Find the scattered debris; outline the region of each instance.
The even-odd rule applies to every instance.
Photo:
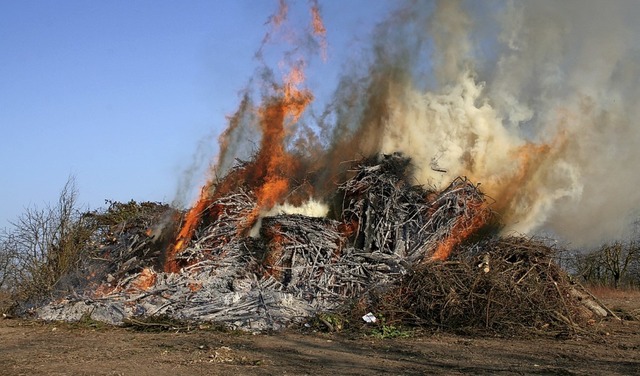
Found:
[[[362,315],[362,319],[367,323],[376,323],[377,321],[377,319],[372,312],[370,312],[363,316]]]

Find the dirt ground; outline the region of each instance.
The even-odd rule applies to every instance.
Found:
[[[620,311],[630,320],[599,322],[593,330],[597,335],[528,336],[524,338],[504,338],[481,336],[464,336],[438,333],[417,335],[410,338],[379,339],[368,336],[289,331],[270,335],[200,330],[185,332],[145,332],[122,328],[35,322],[15,319],[0,319],[0,374],[5,375],[312,375],[365,375],[394,374],[398,375],[443,374],[449,375],[464,374],[625,375],[640,374],[640,321],[630,319],[640,311],[640,293],[603,299],[611,309]]]

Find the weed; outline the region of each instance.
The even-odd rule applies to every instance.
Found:
[[[379,319],[379,326],[371,330],[370,335],[373,337],[380,339],[407,338],[413,335],[413,331],[400,327],[402,326],[396,326],[387,322],[384,316],[380,315]]]

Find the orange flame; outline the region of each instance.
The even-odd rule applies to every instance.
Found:
[[[321,51],[321,55],[323,60],[327,61],[327,53],[326,30],[320,12],[319,6],[317,0],[312,0],[311,10],[312,18],[312,23],[313,33],[320,39],[319,42]]]
[[[277,13],[271,17],[271,20],[275,26],[280,26],[286,20],[288,11],[288,6],[286,2],[286,0],[280,0]]]
[[[183,225],[179,232],[173,245],[167,252],[164,267],[164,271],[174,273],[179,271],[179,266],[175,258],[178,253],[182,250],[185,245],[191,238],[205,210],[210,205],[210,201],[208,194],[209,183],[202,188],[199,198],[195,205],[188,211],[185,217]]]
[[[290,66],[290,71],[284,76],[282,85],[274,85],[275,93],[270,97],[263,100],[263,104],[259,111],[262,136],[259,149],[254,160],[244,168],[228,176],[214,187],[213,182],[209,182],[202,190],[198,200],[185,216],[184,223],[173,245],[167,252],[164,270],[168,272],[178,272],[179,266],[174,258],[192,237],[203,216],[204,212],[216,198],[226,194],[239,184],[244,184],[255,193],[257,202],[256,208],[247,218],[243,226],[238,229],[241,234],[253,226],[261,211],[268,210],[278,203],[284,200],[290,189],[290,180],[295,173],[298,166],[297,160],[287,152],[285,145],[286,139],[292,131],[292,125],[298,121],[307,107],[313,101],[313,95],[309,90],[300,88],[305,79],[304,70],[305,61],[301,59]],[[250,102],[245,96],[236,115],[229,119],[229,129],[220,137],[221,155],[218,164],[226,162],[229,139],[232,131],[240,125],[240,114],[247,110]],[[313,32],[321,39],[320,43],[324,53],[326,46],[325,36],[326,30],[323,25],[317,0],[313,0],[311,8]],[[268,20],[274,30],[279,27],[287,20],[288,6],[285,0],[280,0],[277,13]],[[263,41],[263,47],[273,32],[269,31]]]
[[[259,151],[251,168],[257,200],[257,207],[247,219],[245,228],[250,228],[256,220],[261,211],[268,210],[278,203],[283,201],[290,188],[290,178],[295,172],[297,165],[295,158],[285,150],[285,142],[288,132],[287,122],[292,123],[298,121],[304,111],[314,98],[311,92],[305,89],[299,89],[298,85],[304,81],[304,75],[301,63],[293,68],[285,77],[284,82],[279,95],[271,99],[268,104],[260,110],[260,123],[263,133]]]
[[[451,231],[448,237],[440,241],[435,251],[431,256],[431,260],[438,260],[443,261],[449,258],[454,248],[465,240],[475,232],[486,224],[489,218],[489,212],[484,202],[479,204],[470,204],[468,206],[471,210],[471,214],[467,216],[462,216],[458,218]]]
[[[148,290],[156,283],[157,279],[157,275],[152,269],[148,268],[144,268],[138,277],[133,281],[131,285],[134,289],[138,289],[144,291]]]
[[[527,142],[510,152],[510,155],[517,164],[513,172],[505,176],[500,176],[493,180],[483,181],[483,191],[491,197],[500,198],[491,208],[501,214],[502,218],[505,223],[512,223],[512,217],[516,210],[517,201],[523,199],[522,190],[535,189],[529,186],[531,183],[536,181],[535,176],[550,163],[554,163],[557,155],[561,155],[568,145],[568,133],[560,131],[549,141],[545,143],[539,143]]]
[[[535,158],[544,158],[553,150],[559,150],[565,145],[566,137],[561,133],[550,143],[543,143],[537,144],[529,142],[522,145],[511,154],[517,162],[517,168],[512,174],[505,178],[486,182],[484,190],[491,196],[500,198],[499,202],[492,206],[493,210],[502,214],[504,220],[508,223],[512,207],[519,196],[519,191],[526,188],[526,184],[543,164]],[[446,260],[455,246],[459,244],[484,225],[489,218],[483,204],[472,208],[472,216],[459,218],[453,227],[451,234],[441,242],[431,258],[437,260]]]
[[[291,260],[284,260],[283,257],[285,251],[284,246],[286,239],[281,233],[280,226],[275,225],[274,228],[268,230],[265,235],[268,240],[269,238],[268,246],[268,250],[265,254],[262,263],[265,269],[265,273],[272,276],[277,279],[281,279],[283,272],[283,268],[290,266]]]
[[[526,143],[512,153],[513,158],[518,162],[518,168],[514,173],[505,179],[493,182],[487,182],[486,190],[488,194],[495,197],[499,197],[500,201],[496,205],[495,210],[502,212],[506,211],[509,207],[519,195],[518,193],[541,165],[534,158],[542,156],[550,152],[551,148],[550,144],[542,144]]]
[[[210,193],[212,181],[205,185],[201,191],[199,199],[186,215],[181,229],[172,248],[168,250],[164,270],[168,272],[179,272],[179,265],[174,258],[192,237],[195,230],[199,224],[206,209],[214,201],[214,197],[222,195],[233,188],[233,183],[243,182],[253,189],[256,195],[257,203],[256,209],[250,214],[239,232],[244,232],[253,226],[261,211],[270,209],[275,205],[283,200],[289,190],[290,184],[289,180],[296,168],[297,164],[296,159],[285,150],[285,139],[288,134],[288,128],[287,123],[295,123],[314,98],[310,91],[297,88],[304,80],[304,74],[301,63],[293,68],[285,77],[283,86],[279,90],[279,94],[268,100],[266,105],[260,111],[260,125],[263,132],[260,147],[255,159],[247,168],[239,172],[242,176],[228,176],[227,180],[216,186],[214,195]]]
[[[187,285],[190,291],[195,292],[196,292],[202,289],[203,285],[202,282],[189,282]]]

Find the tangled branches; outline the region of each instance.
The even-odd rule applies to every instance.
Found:
[[[574,297],[572,291],[578,288],[571,283],[566,273],[552,261],[554,250],[539,241],[521,237],[508,237],[486,241],[465,249],[457,260],[425,263],[400,282],[396,288],[374,297],[375,303],[382,306],[388,317],[406,323],[438,327],[446,329],[480,328],[498,332],[513,332],[523,328],[532,329],[553,328],[561,330],[577,330],[589,315]]]

